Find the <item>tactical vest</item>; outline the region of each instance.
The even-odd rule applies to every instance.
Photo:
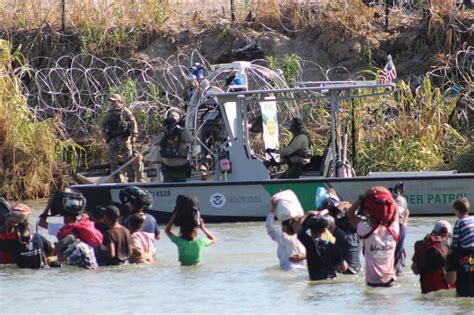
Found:
[[[167,158],[187,158],[189,151],[188,145],[184,148],[180,146],[181,140],[181,135],[183,131],[182,130],[177,136],[166,135],[161,142],[160,147],[160,153],[162,157]]]
[[[125,112],[123,108],[122,109],[109,111],[107,118],[106,126],[107,130],[107,134],[112,137],[123,136],[127,137],[131,135],[131,123],[125,119],[124,114]]]

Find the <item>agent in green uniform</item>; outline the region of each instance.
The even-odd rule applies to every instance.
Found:
[[[163,182],[185,182],[190,172],[190,166],[188,160],[189,146],[193,139],[189,130],[181,124],[181,115],[176,111],[169,111],[166,118],[163,123],[165,127],[164,131],[158,136],[162,139],[157,141],[160,147],[160,151],[159,151],[163,161],[162,166]]]
[[[131,111],[123,106],[122,97],[118,94],[112,94],[109,99],[111,102],[112,106],[107,113],[102,125],[102,132],[109,146],[109,158],[112,172],[118,168],[121,161],[123,162],[129,160],[132,155],[132,144],[134,144],[138,134],[137,123]],[[130,165],[126,170],[128,179],[128,181],[135,182],[135,175]],[[124,180],[121,173],[114,175],[114,182],[123,182]]]
[[[265,152],[272,153],[276,153],[280,154],[282,158],[288,165],[287,170],[279,177],[284,179],[299,178],[303,170],[305,164],[309,163],[311,156],[311,143],[309,135],[300,118],[293,118],[290,122],[288,128],[293,135],[293,139],[290,142],[287,147],[280,149],[274,149],[268,148]]]

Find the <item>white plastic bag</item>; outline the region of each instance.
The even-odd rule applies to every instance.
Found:
[[[279,220],[283,221],[294,218],[300,217],[304,215],[304,211],[300,203],[298,198],[292,190],[284,190],[272,196],[276,198],[277,204],[276,215]]]

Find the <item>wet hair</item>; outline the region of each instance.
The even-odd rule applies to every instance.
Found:
[[[128,222],[128,225],[131,229],[139,231],[143,226],[145,221],[145,219],[144,215],[140,213],[136,213],[136,214],[131,215]]]
[[[192,196],[182,195],[181,194],[177,196],[176,201],[176,209],[180,209],[190,207],[197,207],[198,205],[198,200],[196,196]]]
[[[193,227],[184,226],[180,227],[180,236],[185,239],[191,241],[197,236],[198,232],[198,231],[197,227]]]
[[[98,205],[100,206],[95,207],[90,213],[94,221],[95,220],[100,220],[104,218],[105,216],[106,207],[102,206]]]
[[[453,208],[458,211],[462,214],[465,214],[469,212],[470,208],[470,204],[468,198],[464,197],[457,200],[453,203]]]
[[[281,222],[282,228],[284,227],[289,232],[287,233],[292,235],[296,233],[292,225],[294,223],[294,219],[289,219]]]
[[[309,217],[304,224],[311,229],[311,233],[314,234],[320,234],[324,232],[327,227],[328,229],[328,223],[327,218],[323,216],[317,215],[318,216]]]
[[[105,217],[110,220],[115,222],[118,221],[118,220],[120,216],[120,211],[116,206],[110,205],[106,207],[105,212]]]

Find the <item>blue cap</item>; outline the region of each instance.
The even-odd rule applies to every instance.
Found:
[[[235,77],[232,83],[232,84],[237,85],[241,85],[243,84],[243,80],[241,78]]]

